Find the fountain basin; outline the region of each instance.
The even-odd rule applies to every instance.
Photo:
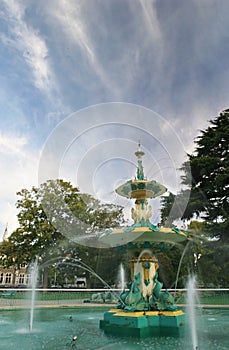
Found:
[[[184,337],[148,337],[144,338],[130,337],[123,337],[119,333],[107,336],[98,326],[101,318],[104,312],[108,311],[108,308],[92,307],[87,306],[78,308],[34,309],[34,324],[32,332],[29,331],[29,317],[28,310],[8,310],[0,311],[0,348],[10,350],[20,349],[25,350],[64,350],[72,349],[71,341],[74,336],[78,337],[75,349],[80,350],[144,350],[148,349],[161,350],[180,350],[184,349],[191,350],[192,348],[188,319],[186,322]],[[204,350],[224,350],[228,349],[228,335],[229,309],[198,309],[196,322],[198,335],[199,349]],[[72,315],[72,321],[68,320]]]

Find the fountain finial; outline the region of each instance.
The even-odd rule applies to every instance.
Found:
[[[141,144],[139,139],[138,144],[138,149],[135,153],[135,155],[136,155],[138,159],[142,159],[140,158],[145,154],[141,149]]]
[[[137,174],[137,178],[138,180],[142,180],[146,179],[144,177],[144,172],[142,162],[142,157],[145,153],[141,150],[141,145],[139,140],[138,145],[138,149],[135,153],[136,157],[137,155],[138,161]]]

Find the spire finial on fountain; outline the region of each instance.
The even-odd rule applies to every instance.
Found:
[[[142,157],[145,153],[142,151],[140,141],[138,143],[138,148],[135,154],[137,158],[137,173],[133,180],[129,180],[125,183],[117,188],[116,191],[120,196],[126,197],[130,199],[135,199],[139,201],[145,201],[146,204],[146,198],[154,198],[159,196],[163,194],[166,190],[164,186],[154,180],[152,182],[145,177],[142,162]]]
[[[137,179],[139,180],[143,180],[145,179],[144,174],[144,172],[142,164],[142,157],[145,153],[141,150],[141,145],[139,140],[138,145],[138,149],[135,153],[136,157],[137,155],[138,160],[137,175]]]

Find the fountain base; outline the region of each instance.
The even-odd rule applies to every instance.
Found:
[[[118,309],[112,309],[104,313],[104,319],[100,321],[100,328],[107,334],[122,336],[128,336],[140,338],[143,338],[151,336],[169,336],[178,337],[184,334],[184,318],[185,314],[182,310],[170,311],[146,311],[128,312]]]

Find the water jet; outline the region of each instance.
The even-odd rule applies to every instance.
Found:
[[[29,327],[30,333],[33,329],[33,322],[34,316],[35,300],[36,288],[38,273],[38,258],[36,258],[34,262],[31,265],[29,269],[30,273],[30,283],[32,291],[31,294],[31,298],[30,315]]]

